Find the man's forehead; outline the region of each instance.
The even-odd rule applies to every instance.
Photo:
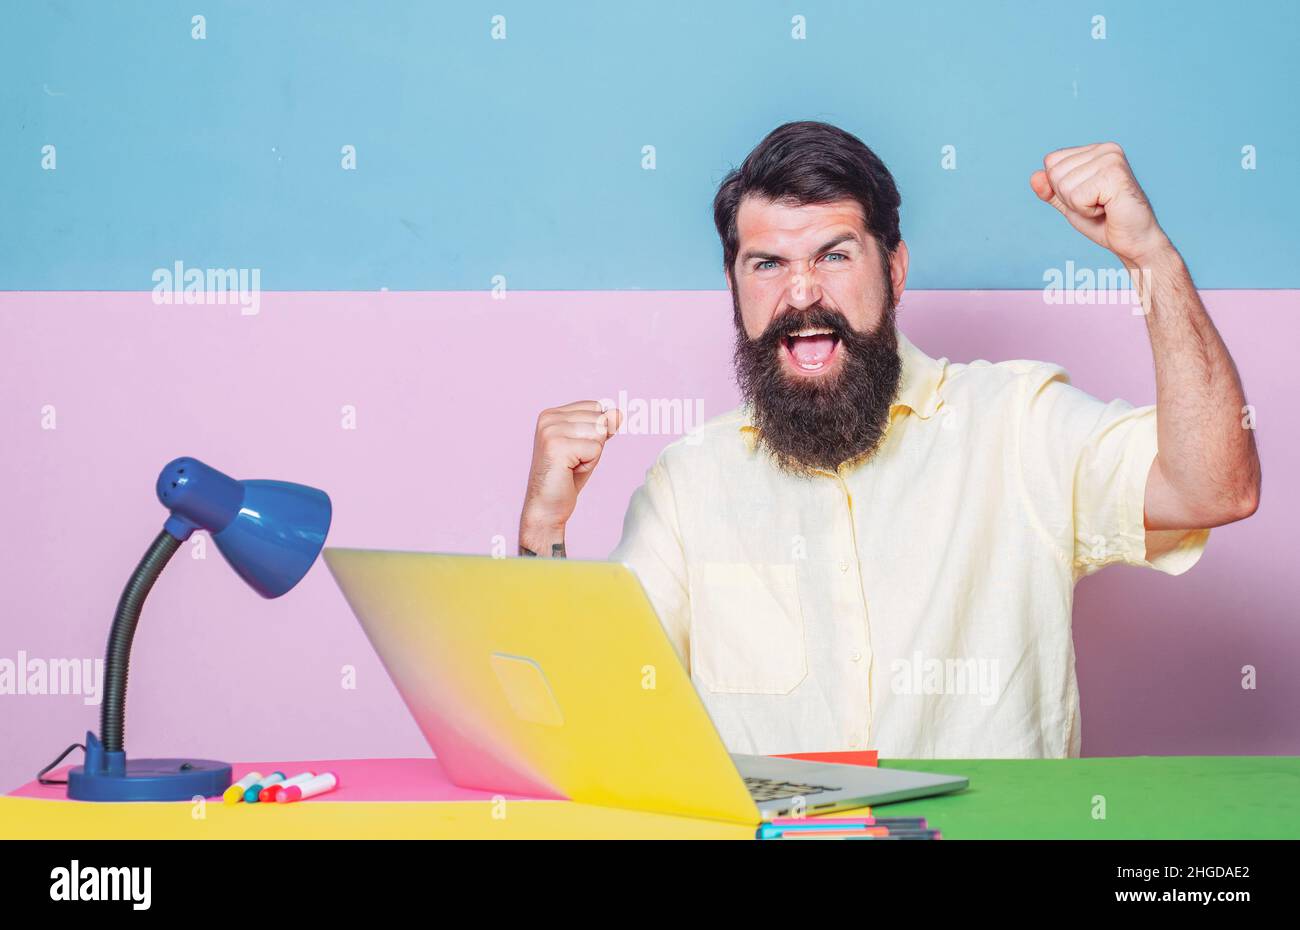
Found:
[[[794,204],[750,196],[743,199],[737,212],[737,232],[741,246],[754,246],[761,241],[766,244],[781,242],[795,244],[806,238],[820,242],[827,233],[852,232],[863,238],[865,224],[863,210],[856,200],[848,199],[822,204]]]

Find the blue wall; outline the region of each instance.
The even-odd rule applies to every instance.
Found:
[[[1046,268],[1115,264],[1033,196],[1026,179],[1050,149],[1088,141],[1119,140],[1202,288],[1299,287],[1300,145],[1300,4],[1293,2],[840,2],[553,2],[73,3],[7,3],[0,45],[0,289],[148,290],[153,269],[173,265],[258,268],[270,290],[484,289],[499,272],[514,289],[721,289],[720,252],[709,211],[717,181],[770,129],[789,119],[824,118],[862,136],[896,173],[904,199],[903,231],[913,252],[912,286],[927,288],[1039,288]],[[357,146],[358,170],[340,170],[342,145]],[[490,18],[507,16],[508,40],[491,40]],[[41,170],[41,147],[57,145],[57,171]],[[658,170],[641,170],[642,145],[657,146]],[[1257,146],[1258,170],[1241,170],[1241,147]],[[807,40],[789,38],[794,13],[807,16]],[[957,171],[940,169],[940,148],[957,147]],[[191,39],[193,13],[207,16],[207,40]],[[1091,18],[1106,15],[1108,38],[1091,39]]]

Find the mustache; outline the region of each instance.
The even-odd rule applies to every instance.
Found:
[[[841,343],[850,342],[865,335],[855,331],[843,313],[818,304],[801,310],[788,310],[773,318],[758,337],[748,340],[752,347],[762,349],[775,349],[787,336],[806,328],[828,328]]]

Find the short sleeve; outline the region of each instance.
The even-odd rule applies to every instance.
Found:
[[[1076,580],[1112,563],[1152,568],[1170,575],[1180,575],[1198,562],[1208,540],[1209,529],[1147,531],[1143,523],[1146,482],[1157,451],[1156,406],[1135,407],[1121,398],[1106,403],[1068,384],[1068,374],[1058,366],[1043,364],[1034,369],[1025,382],[1027,397],[1020,435],[1020,455],[1031,505],[1049,529],[1068,530],[1059,536],[1069,551]]]
[[[637,575],[683,664],[689,669],[689,645],[690,611],[685,556],[679,534],[675,500],[667,470],[660,461],[648,471],[645,482],[634,492],[626,512],[621,540],[611,554],[609,559],[627,564]]]

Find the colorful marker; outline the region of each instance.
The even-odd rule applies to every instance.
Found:
[[[821,839],[825,836],[889,836],[889,827],[842,827],[838,830],[788,830],[774,839]]]
[[[860,836],[844,837],[844,839],[852,841],[867,840],[888,840],[893,841],[920,840],[925,841],[942,839],[939,829],[923,831],[902,833],[894,833],[884,836]]]
[[[280,791],[284,790],[288,786],[301,784],[310,780],[315,777],[314,773],[305,772],[264,788],[259,794],[259,803],[275,802]]]
[[[338,784],[337,776],[333,773],[327,772],[319,775],[306,782],[284,788],[277,796],[277,802],[282,803],[289,803],[308,798],[334,790]]]
[[[812,831],[799,831],[786,834],[779,839],[786,840],[935,840],[942,839],[939,830],[906,831],[891,831],[886,828],[871,828],[864,832]]]
[[[257,803],[261,792],[263,788],[275,783],[283,781],[285,778],[284,772],[276,771],[270,775],[254,783],[245,791],[244,800],[247,803]]]
[[[791,827],[818,827],[826,825],[889,826],[901,826],[905,825],[925,827],[926,819],[922,817],[883,817],[879,818],[868,816],[840,818],[826,817],[804,818],[775,818],[769,822],[774,826]]]
[[[263,777],[257,772],[251,772],[232,784],[223,794],[223,802],[228,805],[236,804],[243,800],[246,790]]]
[[[779,819],[760,825],[757,835],[757,839],[769,839],[788,838],[797,833],[837,834],[885,831],[892,833],[922,831],[928,828],[925,818],[816,818],[812,819]]]

